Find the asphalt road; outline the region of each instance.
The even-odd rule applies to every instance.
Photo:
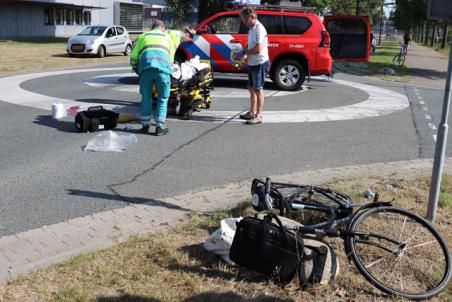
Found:
[[[437,137],[437,129],[441,122],[444,102],[444,89],[418,85],[407,85],[406,87],[407,95],[410,100],[413,116],[414,123],[419,139],[419,148],[421,157],[433,157],[434,155]],[[452,141],[450,133],[449,135],[446,150],[451,150],[452,146]],[[449,113],[448,124],[450,127],[452,120],[452,118]]]
[[[96,133],[77,133],[71,118],[56,121],[51,118],[50,111],[3,102],[0,92],[0,236],[19,232],[93,213],[125,206],[129,202],[157,201],[162,197],[236,181],[250,179],[254,177],[295,172],[311,169],[429,157],[434,143],[431,132],[420,130],[424,121],[412,102],[412,107],[388,115],[352,120],[297,123],[264,123],[254,127],[235,122],[207,122],[185,121],[169,118],[170,136],[156,137],[139,133],[137,124],[126,133],[135,133],[139,142],[122,153],[83,152],[83,148]],[[52,97],[56,101],[60,98],[71,99],[87,103],[96,102],[138,109],[139,95],[133,91],[133,81],[126,81],[131,87],[131,91],[120,91],[104,87],[94,87],[83,83],[88,77],[119,73],[102,71],[52,76],[27,81],[20,84],[23,89]],[[280,96],[276,94],[266,99],[265,110],[309,110],[358,104],[369,97],[363,90],[322,80],[313,80],[301,93]],[[214,98],[211,111],[227,110],[246,111],[248,104],[244,78],[232,79],[219,76],[215,83],[218,95],[224,92],[222,97]],[[411,92],[404,85],[339,74],[337,78],[384,88],[400,93]],[[437,107],[439,92],[431,92],[429,105],[433,121],[439,120]],[[121,125],[116,133],[124,132]],[[174,205],[161,203],[161,207]]]

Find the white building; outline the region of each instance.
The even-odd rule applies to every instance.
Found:
[[[96,24],[116,24],[125,26],[130,31],[141,31],[143,27],[144,9],[146,5],[142,1],[134,0],[0,0],[0,38],[52,37],[66,37],[71,36],[79,32],[85,25]],[[145,1],[150,5],[153,1]]]

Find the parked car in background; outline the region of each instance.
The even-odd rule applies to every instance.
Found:
[[[362,16],[335,16],[331,18],[325,18],[325,23],[309,9],[278,6],[262,6],[255,6],[258,19],[267,29],[269,54],[271,65],[269,76],[281,90],[296,90],[300,88],[307,77],[311,75],[330,75],[332,71],[332,60],[368,61],[370,53],[370,29],[368,17]],[[231,58],[231,51],[240,50],[247,44],[247,29],[241,22],[239,15],[240,9],[234,9],[219,13],[200,23],[195,29],[197,33],[192,42],[181,43],[175,57],[176,61],[182,62],[197,55],[202,59],[210,60],[213,70],[223,72],[247,72],[246,68],[238,69]]]
[[[78,34],[69,39],[67,45],[67,53],[69,56],[80,55],[97,55],[97,57],[101,58],[110,53],[122,53],[127,56],[130,55],[132,48],[132,42],[127,31],[124,27],[115,25],[110,26],[106,25],[99,25],[95,26],[87,26]]]

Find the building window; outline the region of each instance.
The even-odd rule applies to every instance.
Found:
[[[64,10],[62,9],[56,9],[55,14],[56,12],[55,17],[56,25],[63,25],[64,23]]]
[[[74,21],[74,17],[73,19],[74,14],[73,10],[69,9],[67,9],[66,12],[66,25],[73,25]]]
[[[77,9],[76,11],[75,9],[75,24],[78,25],[82,25],[82,10]]]
[[[45,8],[44,12],[45,24],[46,25],[54,25],[54,12],[53,8]]]
[[[91,11],[84,11],[83,14],[84,24],[86,25],[90,25],[91,23]]]

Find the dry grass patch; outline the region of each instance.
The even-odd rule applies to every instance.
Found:
[[[168,230],[134,238],[114,247],[78,256],[66,262],[21,277],[0,288],[0,301],[188,301],[369,301],[394,301],[370,285],[345,258],[341,240],[328,240],[337,252],[340,260],[341,270],[339,277],[331,286],[318,286],[308,291],[299,291],[296,280],[283,288],[272,283],[266,278],[247,269],[228,265],[217,257],[203,250],[202,244],[210,232],[217,228],[221,218],[251,214],[249,203],[243,203],[234,208],[203,215],[193,213],[187,223]],[[339,179],[326,184],[334,189],[351,194],[355,200],[361,199],[365,188],[379,193],[382,200],[393,200],[396,206],[408,208],[424,216],[427,203],[428,189],[428,181],[425,177],[412,180],[393,175],[389,177],[375,177],[355,179]],[[441,206],[438,212],[437,225],[450,244],[452,236],[450,231],[451,215],[450,207]],[[432,301],[444,301],[452,299],[451,285],[449,289]],[[452,177],[447,175],[444,179],[444,191],[450,192],[452,188]]]
[[[73,67],[92,65],[101,65],[117,63],[129,63],[129,57],[119,54],[115,54],[109,55],[103,58],[91,57],[70,57],[66,55],[66,47],[67,39],[44,39],[40,40],[20,40],[16,41],[8,40],[0,40],[0,75],[15,74],[32,71],[40,71],[50,69],[63,69]]]

